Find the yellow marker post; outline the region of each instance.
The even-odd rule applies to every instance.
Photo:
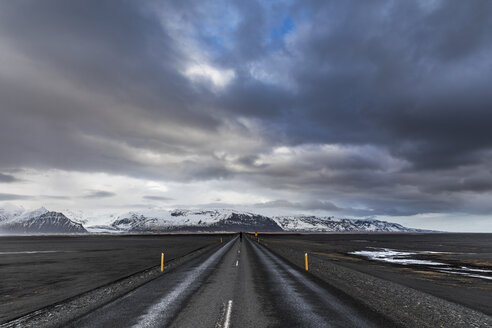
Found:
[[[260,242],[260,238],[258,236],[257,240],[259,244]]]
[[[223,242],[221,237],[220,239],[220,243],[222,243]]]
[[[255,232],[255,237],[259,236],[258,235],[258,232],[256,230]]]
[[[308,255],[309,254],[305,253],[305,270],[308,271]]]
[[[164,253],[161,253],[161,272],[163,272],[164,264]]]

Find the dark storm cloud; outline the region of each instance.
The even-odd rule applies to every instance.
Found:
[[[18,179],[17,178],[13,176],[8,174],[4,174],[0,173],[0,183],[9,183],[18,181]]]
[[[104,198],[112,197],[116,196],[116,194],[112,192],[96,190],[95,190],[93,191],[92,191],[88,194],[83,196],[83,198],[89,199],[93,199]]]
[[[295,192],[312,201],[275,201],[261,205],[330,210],[360,208],[369,213],[391,215],[457,211],[481,212],[481,195],[492,192],[492,130],[489,126],[492,121],[492,1],[303,1],[266,3],[257,1],[226,3],[219,1],[142,2],[84,1],[48,1],[7,1],[0,3],[0,89],[0,154],[0,168],[5,172],[17,167],[101,172],[179,182],[235,179],[250,182],[252,190]],[[187,69],[197,63],[201,75],[209,65],[215,69],[194,81],[186,75]],[[96,191],[85,197],[96,198],[114,196],[106,191]],[[279,26],[288,20],[292,27],[279,34]],[[229,82],[223,82],[224,71],[234,72]],[[11,182],[9,176],[0,174],[0,182]],[[274,152],[283,146],[295,152]]]

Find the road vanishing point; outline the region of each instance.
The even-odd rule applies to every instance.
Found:
[[[147,283],[118,299],[70,323],[68,327],[251,327],[374,327],[389,326],[384,318],[366,308],[309,274],[294,267],[260,244],[247,238],[236,237],[216,247]]]

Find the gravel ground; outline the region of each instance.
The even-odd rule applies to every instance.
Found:
[[[0,237],[0,294],[2,298],[0,305],[0,324],[44,307],[64,300],[131,275],[159,264],[161,251],[165,251],[166,262],[184,255],[202,247],[219,243],[219,235],[148,235],[98,236],[16,236]]]
[[[58,303],[43,308],[16,319],[0,325],[0,328],[51,328],[62,327],[77,318],[101,307],[110,302],[159,277],[162,275],[160,265],[158,265],[100,287],[94,289]],[[170,260],[164,267],[164,271],[168,272],[184,263],[197,257],[206,252],[219,247],[217,244],[203,247],[177,258]]]
[[[324,256],[309,254],[310,272],[314,275],[360,301],[370,308],[386,316],[390,319],[405,327],[492,327],[492,317],[480,312],[405,286],[369,275],[335,263]],[[283,237],[280,243],[276,236],[261,236],[262,244],[277,254],[299,267],[304,268],[304,253],[306,249],[295,248],[300,244],[290,243]],[[366,234],[363,238],[369,238]]]

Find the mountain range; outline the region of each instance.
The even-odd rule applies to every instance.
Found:
[[[36,234],[81,233],[87,233],[87,231],[82,224],[72,221],[63,214],[58,212],[49,211],[44,207],[31,211],[26,211],[19,207],[11,207],[9,208],[0,208],[0,232],[12,234]]]
[[[21,234],[66,233],[147,233],[170,232],[222,232],[251,231],[274,232],[424,232],[424,230],[408,228],[396,223],[372,219],[355,219],[313,216],[266,216],[250,212],[227,209],[178,209],[174,210],[152,209],[128,212],[120,215],[111,214],[107,216],[107,224],[101,225],[90,225],[88,220],[81,211],[65,211],[65,213],[49,211],[43,207],[33,211],[27,211],[20,207],[10,206],[8,207],[0,208],[0,233]]]

